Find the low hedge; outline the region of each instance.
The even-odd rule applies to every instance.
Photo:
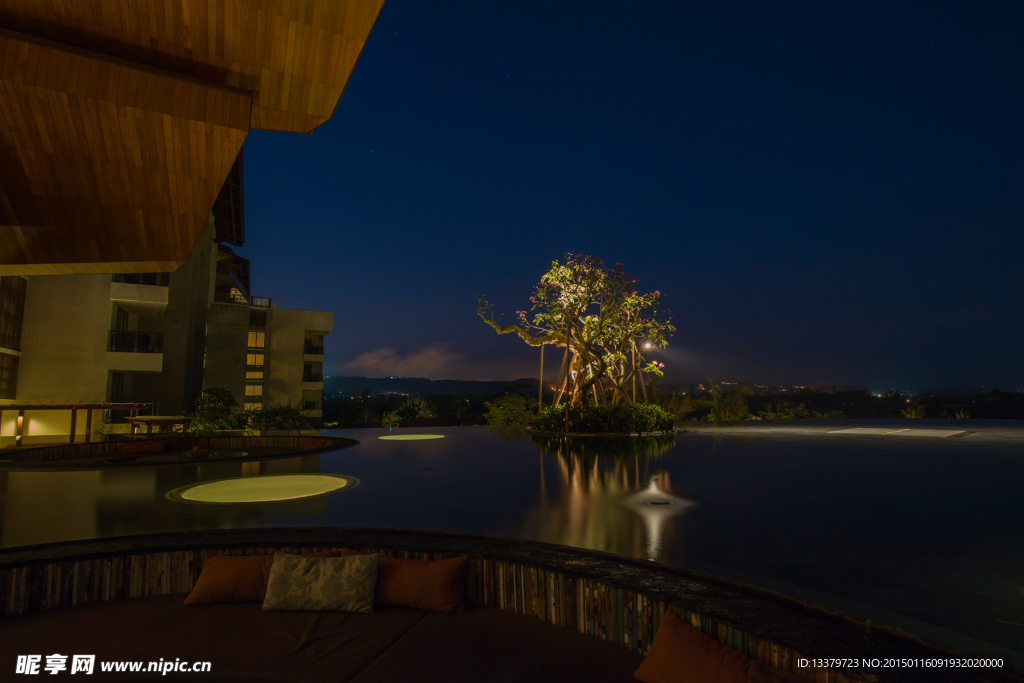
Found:
[[[644,404],[625,405],[621,404],[614,406],[574,405],[568,407],[568,430],[566,426],[566,406],[548,407],[532,419],[531,425],[534,430],[554,432],[597,433],[628,433],[669,431],[674,428],[674,417],[656,405]]]

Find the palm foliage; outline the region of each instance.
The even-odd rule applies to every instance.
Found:
[[[705,419],[710,421],[723,422],[734,422],[749,419],[750,415],[748,410],[747,397],[752,393],[749,386],[740,385],[723,392],[721,387],[713,383],[709,377],[710,392],[704,399],[705,403],[710,409],[710,413]]]

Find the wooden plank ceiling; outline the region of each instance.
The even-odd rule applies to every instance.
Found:
[[[250,128],[307,133],[331,117],[384,0],[0,0],[0,275],[171,271],[185,261]]]

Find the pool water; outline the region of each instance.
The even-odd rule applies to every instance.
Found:
[[[945,438],[916,438],[896,433],[829,433],[842,427],[763,426],[726,428],[702,427],[669,438],[561,440],[481,427],[410,430],[326,430],[324,434],[358,439],[361,445],[333,453],[259,462],[125,467],[64,472],[0,471],[0,547],[173,530],[298,526],[356,526],[455,531],[540,540],[656,560],[745,581],[841,609],[973,653],[993,651],[1024,653],[1024,516],[1021,511],[1024,464],[1024,427],[979,427]],[[166,498],[168,492],[188,485],[241,477],[319,473],[352,476],[360,485],[298,499],[229,505],[188,504]],[[387,440],[377,437],[418,433],[443,435],[441,439]]]

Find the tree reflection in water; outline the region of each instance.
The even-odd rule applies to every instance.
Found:
[[[537,540],[662,561],[669,557],[663,542],[671,537],[674,518],[696,504],[672,494],[669,472],[659,467],[661,457],[675,446],[675,436],[661,436],[621,438],[584,438],[532,437],[540,453],[540,503],[526,519],[524,531],[526,536]],[[545,464],[557,472],[557,487],[549,487],[545,479]]]

